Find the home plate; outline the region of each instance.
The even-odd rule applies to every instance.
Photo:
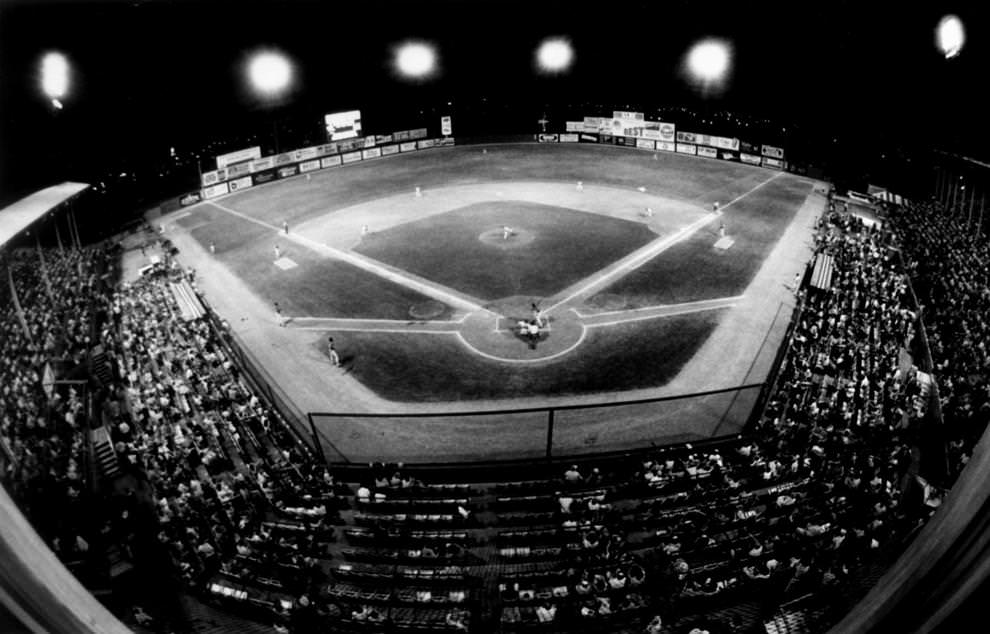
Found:
[[[274,262],[274,264],[283,270],[288,270],[294,268],[298,266],[294,261],[287,257],[282,257]]]
[[[726,250],[734,244],[734,240],[727,236],[721,238],[714,244],[715,248]]]

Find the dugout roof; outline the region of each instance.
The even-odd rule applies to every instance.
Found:
[[[36,192],[0,210],[0,248],[47,213],[91,186],[87,184],[71,182],[65,182]]]

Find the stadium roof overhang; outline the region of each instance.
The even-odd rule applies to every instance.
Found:
[[[87,183],[65,182],[36,192],[0,210],[0,249],[11,240],[47,213],[90,187]]]

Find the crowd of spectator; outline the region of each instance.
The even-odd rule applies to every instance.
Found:
[[[901,209],[886,228],[834,210],[824,213],[814,234],[815,255],[832,257],[831,281],[821,288],[804,285],[788,348],[763,415],[745,436],[717,445],[656,450],[634,464],[609,462],[572,464],[544,482],[481,485],[428,483],[402,464],[373,464],[343,485],[316,457],[233,363],[226,326],[210,314],[184,316],[175,288],[195,288],[195,275],[166,259],[134,282],[112,285],[118,252],[108,246],[53,252],[20,251],[5,257],[22,311],[4,284],[0,322],[0,381],[4,397],[0,436],[15,459],[5,479],[42,534],[67,560],[89,549],[91,540],[115,541],[139,566],[148,530],[184,589],[254,606],[259,619],[274,619],[280,632],[306,632],[332,628],[414,627],[466,631],[489,609],[507,631],[533,624],[595,629],[632,624],[640,631],[662,632],[697,621],[699,631],[720,625],[701,617],[747,599],[765,608],[811,592],[837,598],[861,569],[900,542],[930,511],[905,501],[906,485],[917,472],[920,434],[934,387],[909,356],[919,320],[907,280],[915,277],[956,474],[986,426],[990,409],[988,333],[990,249],[937,207],[920,205]],[[86,360],[98,341],[108,354],[113,369],[94,410],[75,388],[45,394],[39,377],[45,361],[59,358],[74,366]],[[125,491],[108,505],[87,493],[87,428],[108,428]],[[498,575],[496,606],[482,608],[477,599],[479,576]],[[84,523],[91,505],[103,507]],[[906,267],[894,247],[902,245]]]

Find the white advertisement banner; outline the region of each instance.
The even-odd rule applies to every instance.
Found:
[[[329,143],[318,146],[317,145],[318,155],[322,156],[332,154],[336,154],[338,151],[338,145],[335,143]]]
[[[399,145],[388,145],[381,148],[382,150],[382,155],[384,156],[396,154],[399,152]]]
[[[740,158],[742,162],[755,165],[760,165],[762,159],[758,156],[745,153],[741,153]]]
[[[418,148],[416,142],[408,142],[400,144],[400,152],[407,152],[414,151]]]
[[[585,130],[583,121],[567,121],[566,124],[566,128],[565,128],[567,132],[581,132]]]
[[[644,121],[644,114],[639,112],[621,111],[613,111],[613,119],[618,119],[638,121]]]
[[[598,137],[592,134],[587,134],[581,133],[578,140],[583,141],[596,142],[598,141]]]
[[[643,129],[641,134],[642,138],[647,139],[654,140],[652,141],[662,140],[662,135],[660,129]]]
[[[784,165],[782,161],[772,158],[764,158],[762,163],[764,167],[768,167],[776,169],[783,169]]]
[[[715,145],[721,149],[736,151],[740,150],[739,149],[739,139],[735,138],[718,137],[714,137]]]
[[[710,158],[718,158],[718,151],[716,148],[712,147],[699,146],[697,151],[697,155]]]
[[[677,143],[688,143],[692,144],[696,142],[696,134],[688,132],[678,131],[675,136]]]
[[[714,145],[713,137],[709,135],[703,134],[695,134],[695,143],[699,145],[706,145],[710,146]]]
[[[265,170],[270,169],[274,166],[274,157],[271,156],[258,159],[251,162],[251,169],[252,173]]]
[[[367,149],[368,148],[372,148],[376,146],[376,138],[373,136],[364,138],[362,147]]]
[[[418,129],[414,129],[409,131],[409,140],[423,139],[427,137],[428,133],[426,128],[420,128]]]
[[[695,155],[697,152],[697,146],[689,144],[677,143],[676,146],[676,152],[684,154],[688,154]]]
[[[320,160],[320,164],[321,168],[327,168],[341,165],[342,160],[340,155],[335,155]]]
[[[762,155],[778,159],[784,159],[784,152],[782,148],[766,145],[762,145]]]
[[[739,160],[738,154],[734,152],[728,151],[721,151],[720,155],[723,160]]]
[[[538,141],[541,143],[554,143],[559,141],[559,138],[557,134],[538,134]]]
[[[450,116],[441,116],[441,134],[444,136],[450,136],[452,133],[452,124]]]
[[[217,168],[223,168],[229,165],[259,158],[261,157],[261,149],[259,145],[249,148],[221,155],[216,157]]]
[[[655,144],[657,150],[660,150],[670,152],[676,152],[676,147],[674,142],[666,141],[657,141]]]
[[[231,192],[251,187],[253,184],[252,180],[250,176],[246,176],[229,182],[229,189]]]
[[[203,195],[204,199],[210,199],[229,193],[229,191],[227,183],[220,183],[203,189]]]
[[[393,135],[389,134],[389,135],[375,135],[376,145],[381,145],[393,142]]]
[[[362,154],[360,150],[356,152],[352,152],[342,155],[342,160],[344,164],[360,161],[362,158]]]
[[[451,136],[447,136],[437,140],[437,145],[442,146],[451,146],[455,145],[455,138]]]
[[[228,180],[240,177],[251,173],[251,162],[245,162],[229,166],[226,170]]]
[[[566,142],[570,143],[579,141],[579,134],[559,134],[559,141],[563,143]]]
[[[655,150],[655,141],[641,138],[636,140],[636,147],[642,149],[651,150]]]
[[[299,172],[306,172],[316,170],[320,168],[320,160],[313,160],[304,162],[299,165]]]
[[[416,142],[417,149],[424,149],[433,148],[435,145],[435,139],[425,139]]]
[[[381,152],[380,148],[373,148],[375,149],[370,149],[362,151],[362,159],[377,158],[381,156]]]
[[[309,147],[296,150],[294,153],[294,160],[299,161],[310,160],[315,158],[318,156],[318,152],[317,147]]]
[[[201,183],[203,187],[208,187],[216,184],[219,180],[217,171],[211,171],[209,172],[203,172],[201,175]]]

